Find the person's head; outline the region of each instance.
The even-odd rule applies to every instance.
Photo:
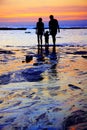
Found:
[[[42,22],[42,18],[38,18],[40,19],[37,21]]]
[[[50,20],[54,19],[54,17],[55,16],[51,15],[49,16]]]

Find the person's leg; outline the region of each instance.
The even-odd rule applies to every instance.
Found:
[[[40,39],[41,49],[41,55],[42,53],[42,35],[40,35]]]
[[[40,48],[39,43],[40,45],[40,37],[41,36],[37,35],[38,45],[38,53],[39,55]]]
[[[56,39],[56,35],[52,35],[53,43],[53,53],[57,52],[56,51],[55,47]]]
[[[39,44],[39,35],[37,35],[37,36],[38,46]]]
[[[56,39],[55,35],[52,35],[53,43],[55,47]]]

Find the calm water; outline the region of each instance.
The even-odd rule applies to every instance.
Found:
[[[14,46],[32,46],[37,45],[37,37],[35,33],[35,30],[33,29],[29,29],[25,31],[18,30],[16,31],[12,30],[12,31],[7,30],[9,31],[0,31],[0,46],[7,46],[5,45]],[[72,29],[74,30],[70,29],[61,29],[61,32],[57,34],[57,42],[55,42],[59,45],[68,45],[66,44],[73,45],[79,45],[84,46],[82,45],[87,45],[87,29]],[[50,35],[50,45],[52,42],[51,36]],[[43,38],[43,45],[44,43],[44,36]],[[24,33],[26,32],[31,32],[29,33]]]
[[[37,46],[37,38],[35,34],[35,30],[33,29],[23,31],[0,31],[0,47],[9,49],[15,53],[10,54],[0,53],[0,73],[1,71],[0,80],[0,130],[86,130],[87,128],[87,112],[86,114],[87,106],[87,65],[87,59],[82,57],[82,54],[75,55],[74,52],[81,51],[86,52],[87,48],[87,29],[77,29],[79,30],[71,29],[63,29],[57,36],[57,45],[64,45],[63,47],[57,47],[57,54],[59,57],[58,62],[57,60],[56,65],[52,66],[52,62],[49,57],[46,57],[46,61],[41,64],[34,66],[32,62],[28,63],[23,63],[22,60],[24,60],[26,54],[35,54],[36,52],[35,47],[30,47],[32,48],[27,47],[24,49],[23,47],[19,48],[19,46]],[[12,47],[1,47],[7,45]],[[52,42],[50,37],[50,39],[50,45]],[[25,33],[26,31],[32,33]],[[71,124],[68,124],[70,120]],[[30,80],[33,79],[33,82]],[[65,123],[64,125],[64,121],[66,121]],[[13,47],[16,46],[16,50],[15,47]],[[66,45],[70,46],[65,46]]]

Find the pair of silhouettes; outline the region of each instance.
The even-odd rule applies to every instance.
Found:
[[[52,15],[50,15],[49,18],[50,18],[49,25],[49,34],[47,30],[45,33],[44,32],[44,23],[42,22],[42,18],[39,18],[37,23],[36,26],[36,31],[38,43],[38,54],[40,49],[42,54],[42,39],[43,33],[45,37],[45,44],[46,46],[49,42],[49,35],[53,36],[52,37],[53,45],[53,50],[55,53],[55,47],[56,39],[57,29],[59,33],[60,31],[58,22],[55,18],[54,20],[54,16]],[[41,50],[40,48],[41,46]]]

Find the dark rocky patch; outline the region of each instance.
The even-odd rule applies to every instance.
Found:
[[[86,124],[87,123],[87,112],[82,110],[79,110],[71,113],[71,115],[67,117],[66,119],[64,120],[64,122],[63,122],[63,130],[69,130],[70,127],[75,125],[78,125],[78,124],[85,123]],[[85,128],[82,129],[85,130]],[[87,126],[87,125],[86,125]],[[87,128],[87,127],[86,128]]]
[[[74,54],[71,52],[66,52],[66,54]]]
[[[25,58],[26,63],[30,62],[33,58],[33,56],[31,55],[26,55],[26,60]]]
[[[83,55],[87,54],[87,51],[77,51],[73,53],[79,55]]]
[[[0,104],[3,103],[2,99],[1,101],[0,99]]]
[[[4,50],[0,49],[0,54],[15,54],[15,53],[9,50]]]
[[[31,98],[32,98],[35,93],[34,91],[33,93],[32,93],[26,97]]]
[[[87,72],[80,72],[80,75],[84,75],[87,74]]]
[[[14,116],[13,118],[9,118],[4,121],[7,123],[12,123],[16,118]]]
[[[74,90],[74,89],[77,90],[81,90],[81,88],[77,86],[70,84],[68,84],[69,87]]]
[[[57,112],[63,110],[60,108],[55,108],[54,107],[53,112]]]
[[[36,100],[40,100],[40,98],[41,97],[37,96],[33,99]]]
[[[21,104],[21,101],[18,102],[14,104],[13,104],[12,108],[13,107],[17,106]]]
[[[3,130],[4,127],[8,125],[9,124],[0,124],[0,130]]]
[[[28,31],[29,32],[26,31],[25,33],[32,33]]]
[[[11,79],[11,74],[4,74],[0,76],[0,84],[4,85],[9,83]]]
[[[31,68],[27,69],[26,70],[22,72],[23,77],[28,81],[32,82],[36,82],[42,80],[43,78],[41,75],[41,73],[44,71],[42,70]]]
[[[87,59],[87,55],[82,55],[83,58]]]
[[[4,118],[2,117],[4,116],[0,116],[0,119]]]
[[[46,116],[46,113],[44,113],[42,114],[35,119],[38,121],[42,119],[46,118],[47,114]]]

